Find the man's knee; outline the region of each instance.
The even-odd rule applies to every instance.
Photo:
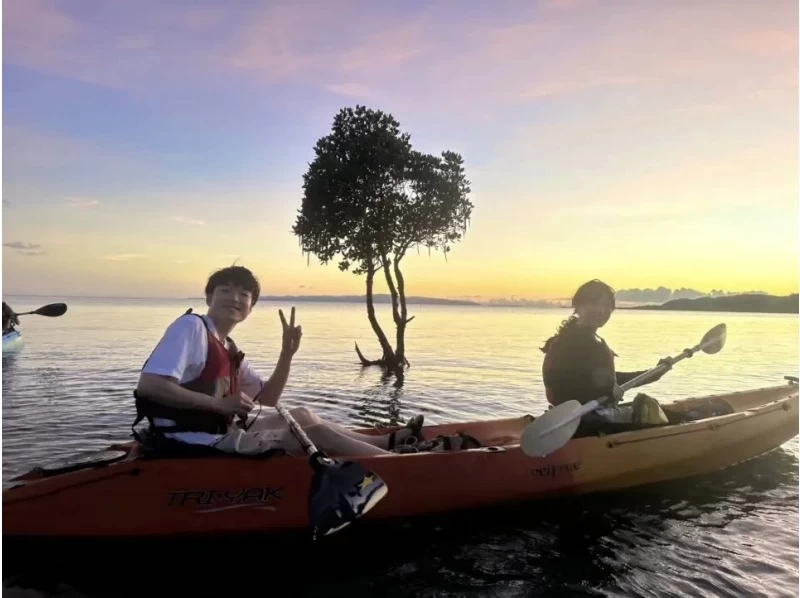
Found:
[[[318,424],[313,424],[304,428],[304,431],[311,442],[316,445],[321,450],[333,450],[340,444],[343,438],[336,430],[332,429],[323,423]]]
[[[305,407],[298,407],[290,410],[290,413],[295,420],[302,426],[311,426],[319,423],[319,418],[311,411]]]

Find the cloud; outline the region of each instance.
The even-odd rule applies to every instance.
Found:
[[[425,23],[421,20],[405,24],[401,24],[372,35],[353,48],[343,53],[337,61],[338,68],[345,72],[357,72],[361,73],[380,72],[398,67],[426,54],[435,47],[432,41],[427,40],[425,34],[426,30]]]
[[[78,208],[90,207],[98,205],[100,203],[99,200],[88,199],[80,198],[74,197],[76,198],[68,198],[67,201],[69,207]]]
[[[41,244],[27,243],[17,241],[12,242],[7,242],[3,243],[3,247],[21,250],[36,250],[41,248]]]
[[[577,94],[652,81],[663,84],[665,96],[684,85],[712,91],[721,97],[746,98],[751,89],[764,88],[762,78],[777,70],[797,69],[793,61],[787,65],[797,44],[795,30],[783,24],[797,18],[788,4],[769,11],[745,3],[724,11],[717,3],[636,3],[624,11],[609,11],[597,0],[544,0],[540,3],[501,3],[493,10],[450,3],[430,3],[414,9],[352,0],[267,3],[232,3],[198,8],[151,2],[149,11],[127,3],[112,3],[105,13],[111,26],[98,28],[60,11],[54,1],[31,0],[9,4],[4,15],[4,62],[153,97],[164,107],[173,105],[169,100],[193,92],[192,83],[212,84],[221,78],[235,85],[298,84],[348,97],[390,98],[395,112],[419,112],[440,123],[443,116],[459,122],[465,116],[498,121],[522,102]],[[697,102],[716,101],[696,92]],[[575,44],[564,44],[565,39],[580,40]],[[763,56],[777,58],[765,64]]]
[[[545,0],[541,3],[543,7],[546,8],[558,10],[563,10],[577,8],[587,4],[587,0]]]
[[[193,225],[197,225],[201,226],[206,224],[204,220],[197,219],[181,216],[175,216],[171,219],[177,222]]]
[[[365,97],[372,95],[370,88],[365,85],[357,83],[341,83],[339,84],[331,84],[324,86],[327,90],[339,95],[358,98]]]
[[[766,57],[775,56],[792,52],[796,50],[797,46],[797,31],[792,32],[778,29],[771,29],[769,30],[761,30],[744,33],[734,40],[734,46],[739,49],[753,54]]]
[[[45,255],[46,253],[40,244],[32,243],[27,243],[19,241],[12,242],[7,242],[3,243],[3,247],[17,250],[18,254],[26,256],[36,256]]]
[[[235,48],[227,59],[227,64],[235,70],[256,72],[263,81],[269,82],[321,69],[330,60],[330,55],[314,49],[314,32],[336,21],[336,15],[338,8],[329,4],[308,3],[302,4],[274,5],[268,6],[259,14],[253,15],[249,23],[241,30],[238,40],[234,41]]]
[[[580,81],[555,81],[539,84],[521,94],[524,99],[539,99],[554,96],[570,94],[585,91],[602,87],[630,85],[650,80],[649,78],[634,76],[603,76],[599,77],[594,77]]]
[[[106,255],[103,259],[110,261],[129,261],[146,257],[144,254],[130,253],[126,253],[124,254],[118,254]]]

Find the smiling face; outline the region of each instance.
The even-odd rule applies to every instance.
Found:
[[[581,322],[588,326],[595,328],[600,328],[606,324],[610,318],[611,313],[614,311],[614,302],[612,297],[605,295],[594,299],[590,302],[584,303],[577,307],[575,311],[578,315]]]
[[[211,294],[207,296],[207,303],[209,307],[208,314],[213,320],[221,322],[229,322],[235,324],[239,323],[246,319],[252,310],[252,293],[248,290],[232,284],[223,284],[215,286]]]
[[[574,294],[572,304],[581,325],[599,329],[606,324],[615,308],[615,297],[613,289],[602,281],[595,279],[583,284]]]

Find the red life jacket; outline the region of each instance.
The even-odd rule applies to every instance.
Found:
[[[188,382],[181,384],[182,388],[216,397],[226,396],[238,392],[239,369],[245,353],[238,351],[234,342],[229,338],[230,347],[226,348],[220,340],[211,332],[205,319],[197,314],[192,315],[200,318],[206,328],[208,348],[204,367],[199,376]],[[180,431],[207,432],[214,434],[225,434],[233,420],[233,416],[227,417],[209,410],[178,408],[167,406],[142,396],[134,390],[137,412],[137,417],[133,424],[135,426],[146,417],[150,423],[151,430],[162,432],[176,432]],[[154,424],[154,418],[173,420],[176,424],[167,426]],[[191,314],[191,308],[184,315]]]

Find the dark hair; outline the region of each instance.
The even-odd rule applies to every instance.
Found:
[[[572,299],[572,307],[575,308],[585,304],[591,303],[606,296],[610,297],[613,310],[615,307],[615,290],[605,283],[597,279],[593,279],[581,285],[575,293]]]
[[[209,277],[205,289],[206,297],[210,296],[217,286],[226,285],[230,285],[245,289],[252,294],[252,305],[255,305],[260,295],[260,285],[257,279],[249,269],[241,266],[230,266],[216,271]]]
[[[593,279],[581,285],[572,297],[571,304],[574,310],[583,305],[591,303],[600,299],[606,296],[610,297],[611,301],[612,310],[615,309],[615,292],[613,288],[598,279]],[[551,344],[563,331],[577,320],[577,316],[574,312],[568,319],[563,320],[556,333],[546,341],[544,346],[539,349],[546,354]]]

